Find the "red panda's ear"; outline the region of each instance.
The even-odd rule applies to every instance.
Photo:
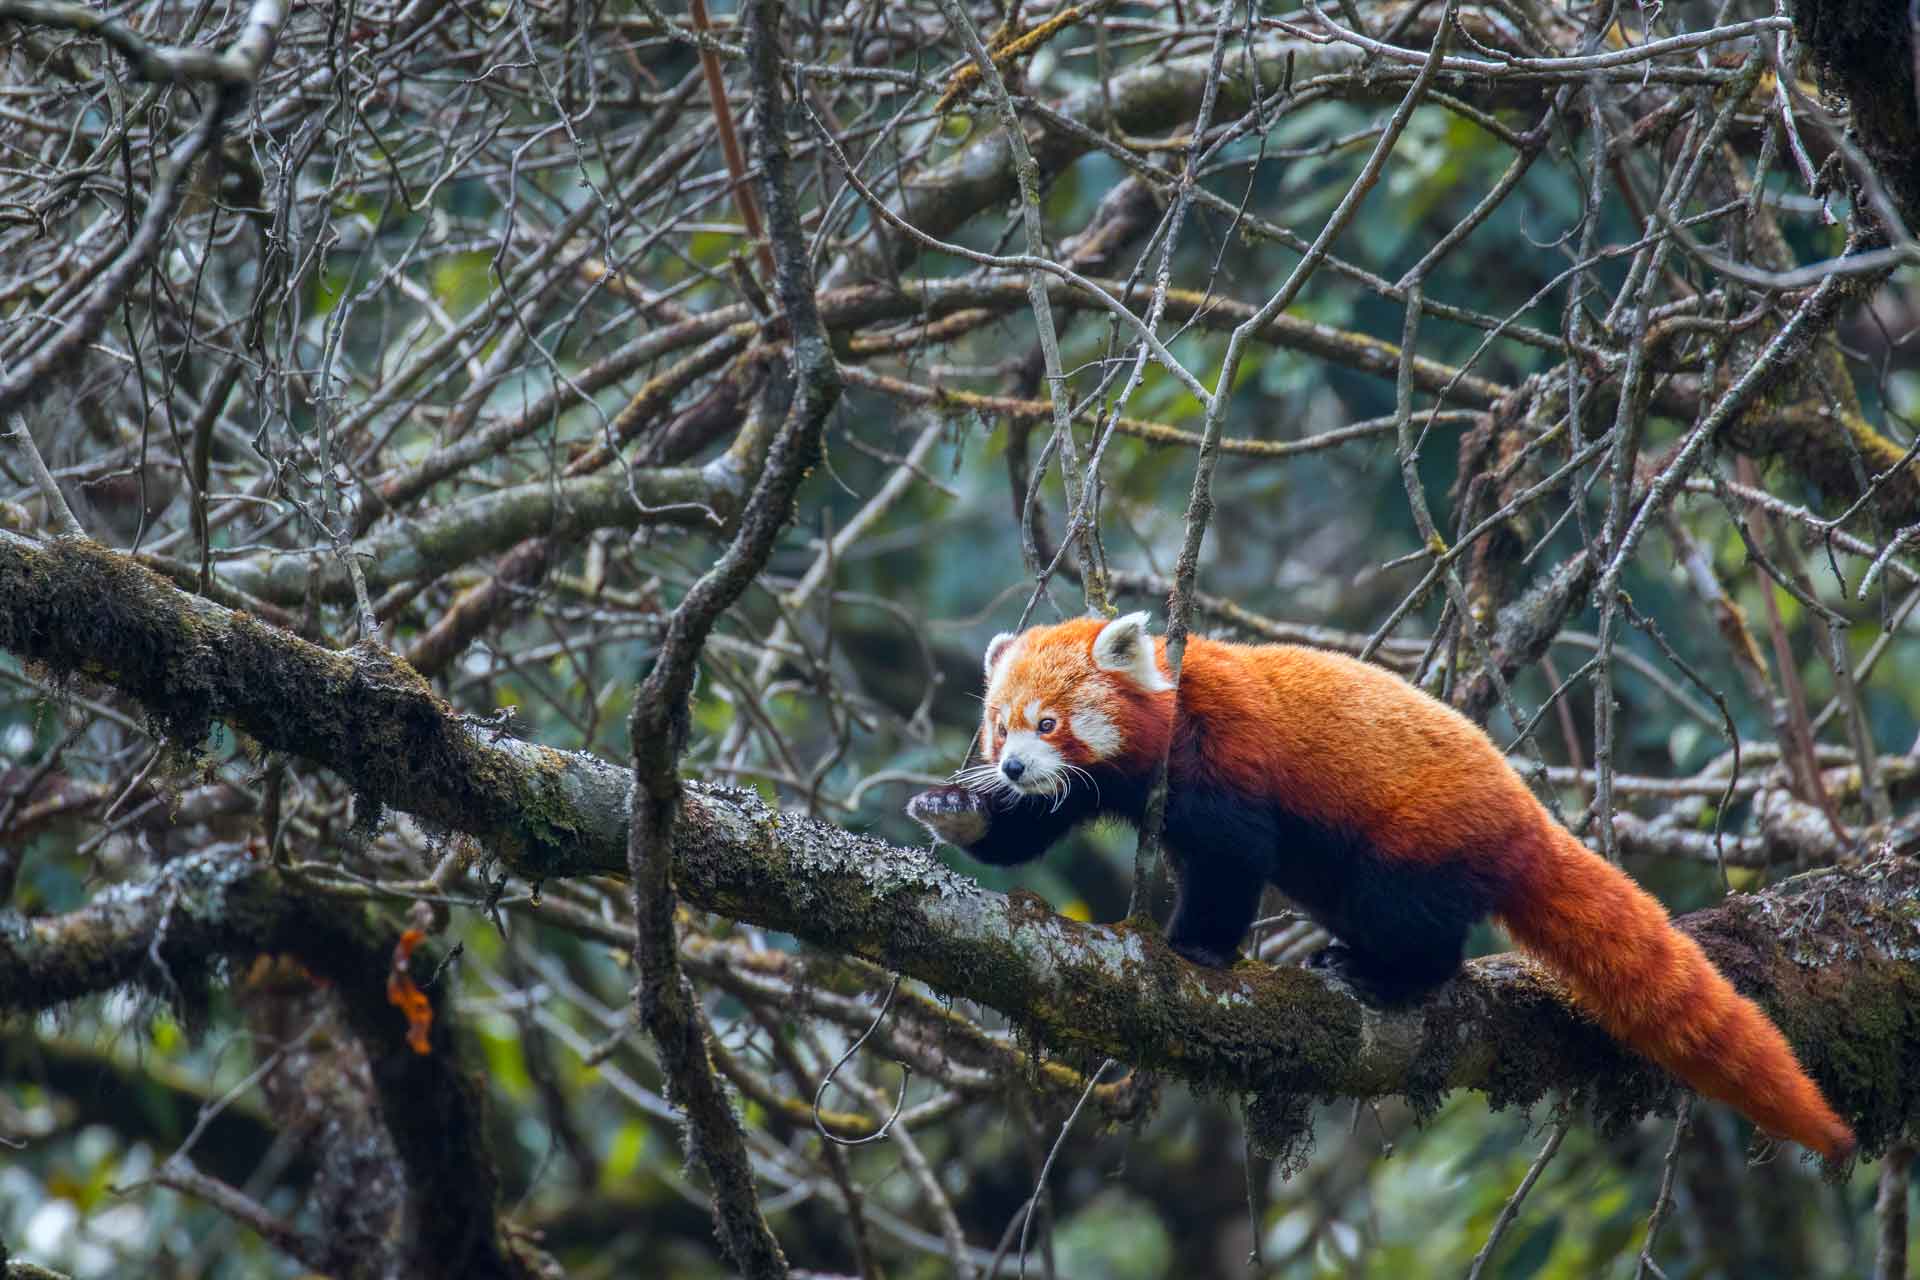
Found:
[[[1018,633],[999,633],[988,645],[985,654],[984,667],[987,677],[991,677],[1000,659],[1006,654],[1013,642],[1018,639]]]
[[[1144,689],[1155,692],[1168,690],[1173,687],[1161,672],[1155,657],[1155,647],[1147,629],[1149,614],[1141,611],[1119,617],[1106,624],[1094,639],[1091,655],[1097,667],[1124,675]]]

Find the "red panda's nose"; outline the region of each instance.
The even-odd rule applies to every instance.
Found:
[[[1017,782],[1023,775],[1026,770],[1024,763],[1017,757],[1009,757],[1001,763],[1001,770],[1009,780]]]

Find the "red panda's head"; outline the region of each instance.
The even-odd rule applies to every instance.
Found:
[[[997,636],[986,650],[986,687],[980,763],[957,779],[985,792],[1063,797],[1075,781],[1096,766],[1114,766],[1128,772],[1151,768],[1164,750],[1172,686],[1161,663],[1161,644],[1147,633],[1148,614],[1139,611],[1104,623],[1082,618]]]

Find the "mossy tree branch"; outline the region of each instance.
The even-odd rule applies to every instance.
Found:
[[[1338,1096],[1404,1092],[1426,1101],[1453,1087],[1483,1089],[1495,1103],[1532,1103],[1552,1091],[1579,1090],[1610,1116],[1634,1115],[1667,1099],[1668,1082],[1598,1033],[1533,967],[1507,956],[1477,962],[1439,999],[1411,1015],[1372,1012],[1316,974],[1246,965],[1216,975],[1177,962],[1153,934],[1069,921],[1028,895],[1000,896],[914,851],[766,807],[749,793],[690,785],[672,831],[674,887],[685,902],[895,968],[937,989],[998,1008],[1056,1051],[1118,1058],[1215,1088]],[[477,837],[507,866],[530,880],[627,871],[627,772],[591,757],[545,750],[462,722],[422,683],[384,654],[327,652],[179,591],[115,554],[84,544],[41,545],[0,533],[0,647],[66,678],[102,680],[142,703],[160,730],[197,743],[216,722],[335,770],[370,798]],[[1911,860],[1887,859],[1807,877],[1683,920],[1718,965],[1769,1008],[1871,1153],[1920,1112],[1920,868]],[[0,983],[17,992],[25,970],[0,967]]]

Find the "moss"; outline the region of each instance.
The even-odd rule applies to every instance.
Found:
[[[1227,971],[1208,971],[1180,965],[1184,980],[1200,984],[1213,997],[1205,1017],[1185,1018],[1157,1030],[1173,1047],[1171,1054],[1198,1069],[1193,1078],[1225,1088],[1244,1088],[1249,1080],[1282,1092],[1347,1075],[1361,1038],[1361,1012],[1351,1000],[1331,989],[1317,976],[1295,968],[1276,969],[1256,962],[1242,962]],[[1155,1002],[1162,1009],[1194,1008],[1189,998]]]
[[[0,646],[36,660],[58,675],[108,679],[136,693],[156,733],[188,746],[202,742],[211,726],[204,704],[211,689],[199,657],[207,643],[190,616],[167,609],[168,627],[158,631],[142,624],[149,614],[171,604],[172,588],[134,563],[92,542],[61,542],[48,545],[24,571],[16,562],[0,573],[0,598],[27,605],[0,610]]]
[[[1423,1122],[1435,1113],[1448,1092],[1462,1053],[1471,1043],[1474,1031],[1461,1003],[1449,998],[1430,999],[1420,1012],[1422,1024],[1421,1047],[1409,1065],[1401,1093],[1417,1119]]]
[[[1312,1099],[1306,1095],[1271,1089],[1248,1098],[1245,1111],[1247,1138],[1251,1150],[1258,1157],[1275,1160],[1284,1180],[1304,1170],[1313,1150]]]
[[[1877,1156],[1895,1142],[1910,1137],[1920,1109],[1920,1075],[1909,1068],[1910,1046],[1920,1039],[1920,977],[1909,964],[1861,959],[1853,962],[1867,970],[1843,984],[1828,971],[1816,971],[1808,976],[1809,998],[1793,1002],[1799,1016],[1783,1024],[1807,1070],[1814,1075],[1838,1110],[1851,1119],[1865,1156]]]
[[[565,786],[567,763],[559,753],[543,748],[535,751],[532,766],[481,752],[470,753],[472,775],[480,789],[494,794],[513,796],[516,834],[522,842],[513,852],[515,861],[523,865],[553,867],[556,872],[571,865],[585,835],[576,820],[577,809]]]
[[[1014,889],[1007,894],[1007,916],[1010,927],[1017,929],[1025,925],[1053,918],[1054,914],[1049,903],[1037,894],[1023,889]]]

